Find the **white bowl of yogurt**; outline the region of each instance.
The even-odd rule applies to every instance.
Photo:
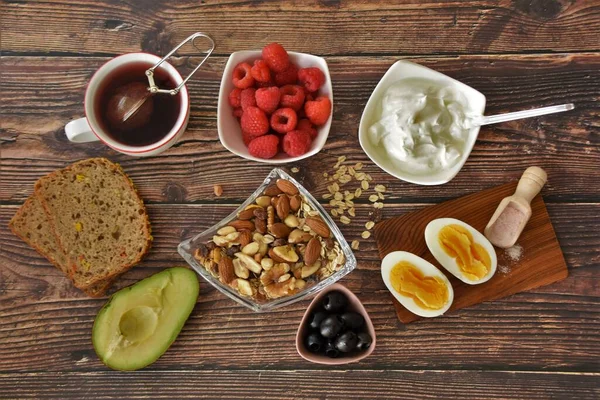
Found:
[[[472,122],[482,116],[485,108],[486,98],[482,93],[460,82],[434,70],[408,61],[398,61],[389,68],[374,90],[365,107],[359,126],[359,140],[363,149],[370,159],[386,172],[402,180],[421,185],[437,185],[446,183],[455,177],[465,163],[473,147],[479,132],[479,124]]]

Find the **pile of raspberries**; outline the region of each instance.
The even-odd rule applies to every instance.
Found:
[[[241,127],[243,140],[252,156],[264,159],[269,159],[277,155],[280,150],[293,157],[305,154],[310,148],[312,142],[317,135],[317,127],[326,123],[331,115],[332,104],[328,96],[318,96],[318,90],[325,82],[325,74],[318,68],[299,68],[290,61],[287,51],[279,43],[270,43],[262,49],[262,58],[254,61],[253,65],[247,62],[240,63],[234,68],[232,80],[235,87],[229,95],[229,102],[233,109],[233,115],[239,119]]]

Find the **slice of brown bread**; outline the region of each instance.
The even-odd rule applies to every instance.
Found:
[[[58,243],[51,229],[46,215],[35,194],[27,199],[10,221],[9,226],[12,232],[50,261],[56,267],[68,276],[68,261],[65,253]],[[107,279],[82,290],[91,297],[101,297],[113,283],[113,279]]]
[[[76,287],[84,288],[109,278],[115,277],[137,264],[149,250],[152,239],[149,220],[145,207],[131,181],[119,166],[103,158],[95,158],[78,162],[38,180],[35,186],[35,191],[46,213],[60,246],[64,249],[68,260],[69,273]]]

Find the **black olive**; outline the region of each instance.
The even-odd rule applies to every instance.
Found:
[[[328,341],[326,344],[325,349],[325,355],[331,358],[335,358],[339,355],[339,351],[336,349],[334,344],[332,341]]]
[[[357,335],[358,341],[356,348],[359,350],[365,350],[369,348],[371,346],[372,342],[372,338],[369,333],[365,332],[362,332]]]
[[[328,338],[334,338],[340,331],[343,327],[343,323],[338,315],[329,316],[322,321],[320,327],[320,332],[323,337]]]
[[[311,329],[319,329],[321,322],[326,318],[328,314],[322,311],[318,311],[314,313],[313,313],[310,320],[309,325]]]
[[[347,331],[338,337],[335,342],[335,346],[340,352],[347,353],[352,351],[356,348],[358,340],[355,333],[351,331]]]
[[[322,350],[325,344],[325,340],[322,336],[317,333],[313,333],[307,336],[306,344],[309,350],[316,353]]]
[[[342,313],[341,318],[345,327],[354,331],[360,330],[364,324],[364,317],[360,314],[353,312],[347,312],[343,314]]]
[[[347,303],[347,298],[342,292],[338,291],[333,291],[328,293],[324,296],[322,304],[325,310],[331,312],[337,312],[341,310],[346,307]]]

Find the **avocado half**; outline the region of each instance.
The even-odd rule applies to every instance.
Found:
[[[102,362],[112,369],[129,371],[143,368],[151,364],[161,357],[177,337],[195,305],[199,294],[199,285],[196,273],[186,268],[176,267],[164,270],[115,293],[111,297],[99,312],[95,320],[92,333],[92,340],[95,351]]]

